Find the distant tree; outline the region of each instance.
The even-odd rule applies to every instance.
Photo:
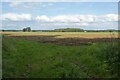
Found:
[[[26,28],[23,28],[23,32],[26,32]]]
[[[4,30],[3,28],[2,32],[6,31]]]
[[[109,32],[114,32],[111,30],[109,30]]]
[[[60,32],[83,32],[84,30],[83,29],[75,28],[59,28],[61,29],[56,29],[53,31]]]
[[[29,27],[25,27],[27,28],[23,28],[23,32],[30,32],[31,30],[31,28]]]
[[[27,31],[30,32],[31,30],[31,28],[29,27],[27,27]]]

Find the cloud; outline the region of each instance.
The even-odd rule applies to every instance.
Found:
[[[29,14],[23,14],[25,13],[21,14],[11,13],[6,13],[8,14],[3,14],[0,18],[1,20],[5,20],[16,21],[27,21],[32,20],[32,16]]]
[[[11,2],[10,1],[9,6],[13,8],[24,9],[32,8],[32,7],[37,5],[39,3],[29,2]]]
[[[23,2],[11,2],[10,1],[9,6],[14,7],[20,6],[19,5]]]
[[[43,15],[44,16],[38,16],[37,15],[36,20],[43,22],[49,22],[50,20],[47,16]]]
[[[17,1],[26,2],[119,2],[119,0],[12,0],[13,2]],[[11,0],[2,0],[2,2],[11,2]]]
[[[7,13],[5,14],[4,14],[0,16],[0,20],[4,20],[19,21],[24,21],[35,20],[41,22],[53,22],[68,23],[83,23],[88,22],[86,23],[93,22],[114,22],[118,21],[118,15],[117,14],[113,14],[99,15],[64,15],[50,16],[43,15],[35,17],[34,17],[30,14],[26,14],[22,13],[22,14],[11,13]]]
[[[106,17],[105,18],[109,21],[118,21],[118,15],[114,14],[108,14],[104,16]]]
[[[116,14],[108,14],[106,15],[98,15],[100,16],[96,15],[61,15],[50,17],[49,17],[45,15],[41,16],[37,16],[35,19],[38,21],[43,22],[57,22],[70,23],[74,23],[87,22],[109,22],[110,21],[111,22],[118,21],[118,15]]]
[[[45,29],[50,28],[48,29],[58,28],[73,27],[81,28],[85,29],[83,28],[89,29],[93,28],[94,29],[116,29],[118,28],[117,23],[118,19],[118,15],[117,14],[113,14],[99,15],[63,15],[51,16],[43,15],[34,17],[30,14],[23,14],[9,13],[5,13],[7,14],[3,14],[0,18],[2,21],[7,23],[6,21],[14,22],[17,26],[17,22],[19,22],[20,24],[18,24],[22,26],[22,24],[23,24],[26,26],[31,25],[31,27],[42,28],[42,29],[47,28]],[[10,24],[4,24],[5,27],[5,25],[8,26],[15,26],[12,23]],[[28,23],[26,22],[31,21],[33,22]],[[21,25],[21,20],[22,21],[25,21],[22,23]]]
[[[89,23],[85,22],[79,23],[38,23],[40,22],[37,23],[32,26],[30,26],[34,29],[51,29],[64,28],[77,28],[86,29],[90,30],[88,29],[94,30],[98,30],[98,29],[102,30],[107,29],[116,29],[117,30],[118,29],[118,25],[117,22],[99,22]]]
[[[38,24],[35,26],[47,28],[51,29],[56,28],[74,27],[85,29],[118,29],[117,23],[118,19],[118,15],[116,14],[108,14],[104,15],[65,15],[51,16],[42,15],[44,16],[38,16],[34,19],[38,21]]]
[[[96,20],[99,22],[106,22],[107,20],[107,22],[111,21],[109,22],[114,21],[118,21],[118,15],[116,14],[105,14],[107,15],[97,16]]]
[[[35,8],[33,9],[37,8],[41,9],[40,8],[50,7],[48,6],[53,6],[54,4],[53,3],[49,3],[39,2],[11,2],[10,1],[9,6],[13,8],[24,9],[28,9]]]
[[[18,25],[11,23],[9,23],[5,24],[7,23],[2,23],[2,27],[7,26],[8,27],[12,27],[10,26],[15,27]]]
[[[61,16],[56,16],[51,18],[51,22],[80,22],[79,18],[75,16],[63,15],[59,15]]]

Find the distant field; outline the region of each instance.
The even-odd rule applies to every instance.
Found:
[[[56,38],[118,38],[118,33],[116,32],[110,32],[112,33],[108,32],[0,32],[0,34],[4,34],[10,36],[54,36]]]

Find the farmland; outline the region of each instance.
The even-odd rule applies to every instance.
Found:
[[[0,33],[2,34],[13,37],[23,39],[37,42],[48,43],[52,43],[66,45],[77,45],[84,44],[88,44],[96,42],[112,42],[110,41],[118,39],[118,33],[116,32],[111,32],[113,33],[107,32],[2,32],[4,33]]]
[[[118,34],[119,33],[113,32],[114,33],[106,32],[1,32],[0,34],[4,35],[3,36],[3,64],[3,77],[6,78],[34,78],[107,78],[118,77],[117,75],[117,71],[118,67],[115,65],[119,65],[117,64],[117,60],[116,58],[119,52],[118,51],[118,45],[117,41],[119,41]],[[114,58],[116,59],[114,61],[113,57]]]
[[[113,37],[118,38],[118,33],[116,32],[111,32],[113,33],[107,32],[0,32],[0,34],[5,34],[11,36],[55,36],[57,38],[109,38]]]

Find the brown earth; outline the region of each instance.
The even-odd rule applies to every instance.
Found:
[[[80,45],[84,45],[82,44],[86,45],[89,45],[93,43],[100,42],[110,42],[120,40],[120,38],[94,38],[90,39],[86,38],[55,38],[55,36],[10,36],[12,37],[20,39],[28,40],[38,42],[47,43],[51,43],[63,45],[76,45],[74,46]]]

